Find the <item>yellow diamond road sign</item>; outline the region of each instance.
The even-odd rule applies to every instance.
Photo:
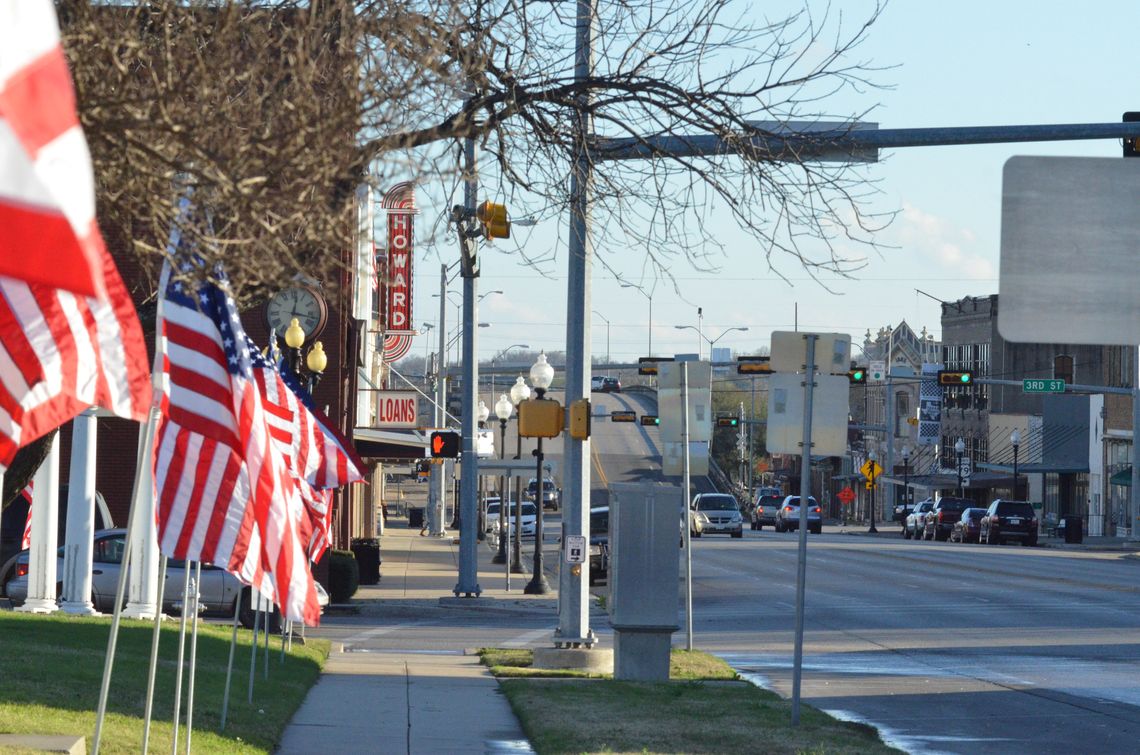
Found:
[[[873,460],[868,459],[862,466],[860,469],[864,477],[868,478],[868,480],[872,480],[876,478],[882,473],[882,467]]]

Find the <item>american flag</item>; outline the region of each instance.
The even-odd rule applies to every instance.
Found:
[[[0,472],[5,469],[18,449],[69,420],[91,405],[103,407],[122,417],[143,421],[150,402],[149,368],[146,348],[132,301],[99,234],[94,215],[94,186],[90,157],[78,121],[71,82],[59,41],[53,5],[45,0],[0,0],[0,387]]]
[[[0,0],[0,209],[0,275],[67,290],[85,296],[105,296],[102,281],[104,245],[95,220],[95,186],[88,147],[80,126],[72,83],[61,45],[53,3],[48,0]]]
[[[163,415],[154,458],[160,550],[169,557],[210,562],[222,566],[275,601],[286,618],[315,626],[319,619],[317,597],[296,525],[296,512],[301,511],[298,488],[279,454],[273,451],[269,421],[255,381],[254,359],[223,273],[216,269],[213,282],[190,283],[183,278],[205,274],[175,234],[177,277],[167,265],[163,270],[161,313],[163,361]]]
[[[271,361],[257,351],[251,340],[249,346],[254,364],[254,373],[270,425],[270,435],[276,448],[295,477],[304,509],[298,524],[309,560],[318,561],[329,543],[329,529],[332,511],[332,489],[363,479],[363,463],[337,433],[327,418],[312,405],[311,397],[288,369],[280,369],[278,360]]]

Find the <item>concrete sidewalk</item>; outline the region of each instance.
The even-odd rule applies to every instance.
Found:
[[[521,753],[533,752],[496,681],[474,655],[465,653],[365,652],[350,647],[334,646],[326,667],[286,729],[277,752],[295,754],[322,752],[355,753]],[[505,566],[490,563],[494,553],[486,543],[478,546],[478,584],[482,591],[479,597],[454,597],[460,547],[455,539],[426,537],[394,520],[381,538],[381,580],[379,585],[361,586],[350,605],[329,607],[331,612],[346,611],[376,618],[444,612],[458,623],[474,611],[503,611],[533,613],[557,619],[557,595],[532,596],[522,594],[530,574],[511,574],[511,591],[505,589]],[[534,541],[523,541],[523,565],[529,567]],[[557,575],[547,574],[548,581],[556,588]]]

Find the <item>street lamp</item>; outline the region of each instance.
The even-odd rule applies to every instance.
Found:
[[[905,446],[902,450],[902,455],[904,467],[904,484],[903,517],[903,523],[905,526],[905,517],[910,509],[911,497],[909,486],[909,461],[911,454],[911,450],[909,446]]]
[[[958,496],[962,497],[963,493],[962,484],[962,457],[965,450],[965,444],[962,438],[959,437],[954,446],[957,458],[957,472]]]
[[[610,363],[610,321],[606,317],[596,310],[593,310],[593,313],[603,320],[606,324],[607,332],[607,339],[606,360],[607,364]]]
[[[537,461],[536,469],[537,489],[535,497],[536,511],[536,527],[532,579],[524,588],[524,594],[544,595],[552,591],[543,574],[542,548],[543,544],[543,507],[542,494],[544,487],[542,437],[539,435],[534,453]],[[547,361],[544,353],[541,353],[530,371],[530,377],[539,401],[545,400],[545,392],[553,380],[554,369]],[[522,516],[517,519],[517,533],[521,536]]]
[[[652,329],[653,325],[652,314],[652,293],[646,293],[641,287],[634,284],[626,283],[622,283],[621,288],[633,288],[647,298],[649,307],[648,347],[648,356],[652,356]]]
[[[869,533],[877,533],[875,518],[875,500],[876,478],[874,467],[877,460],[877,453],[873,449],[868,452],[867,457],[871,464],[871,473],[868,481],[870,485],[871,496],[870,497],[870,522]]]
[[[292,318],[289,326],[286,330],[284,336],[286,345],[289,349],[289,366],[298,377],[302,377],[300,366],[301,349],[305,341],[306,335],[300,325],[298,318]],[[314,392],[327,366],[327,356],[324,351],[322,342],[318,341],[311,346],[305,360],[305,365],[309,373],[308,381],[306,387],[310,395]]]
[[[1021,438],[1020,432],[1015,428],[1010,435],[1010,440],[1013,450],[1013,492],[1012,497],[1019,500],[1018,487],[1018,455]]]
[[[711,358],[711,350],[714,345],[729,333],[735,331],[747,331],[750,329],[746,326],[740,327],[733,327],[727,329],[714,339],[709,339],[705,337],[701,328],[689,325],[675,325],[675,329],[691,329],[697,331],[699,337],[709,344],[710,350],[710,360]],[[699,358],[704,355],[698,354]],[[699,344],[699,352],[700,350],[700,341]]]
[[[530,389],[526,384],[524,378],[520,374],[510,392],[510,399],[516,407],[529,398],[531,393]],[[521,562],[521,538],[516,537],[513,543],[511,572],[520,574],[525,573]],[[516,511],[516,521],[521,523],[521,511],[522,485],[521,478],[516,477],[515,503]],[[521,434],[516,433],[516,450],[515,459],[521,459]]]
[[[476,415],[478,422],[478,427],[480,430],[485,429],[487,419],[489,418],[490,410],[483,400],[479,400]],[[483,506],[481,504],[478,508],[476,539],[481,542],[485,539],[485,531]],[[480,473],[477,487],[483,488],[483,475]],[[459,507],[456,507],[457,511]]]
[[[500,492],[499,513],[499,543],[497,551],[491,563],[500,564],[506,563],[507,555],[506,544],[508,497],[506,487],[507,475],[501,475],[499,488]],[[508,420],[513,410],[513,404],[504,392],[495,404],[494,410],[500,424],[500,435],[499,456],[500,460],[504,459],[505,449],[505,433]]]

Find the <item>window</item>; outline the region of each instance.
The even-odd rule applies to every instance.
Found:
[[[120,535],[101,539],[94,542],[93,557],[93,561],[99,563],[109,563],[118,564],[122,562],[122,558],[125,545],[125,537]]]
[[[910,391],[902,390],[895,393],[895,427],[894,431],[895,437],[907,437],[907,420],[911,417],[910,398]]]
[[[1059,355],[1054,358],[1053,375],[1055,379],[1061,379],[1065,381],[1066,385],[1070,385],[1074,383],[1074,366],[1073,357],[1068,355]]]

